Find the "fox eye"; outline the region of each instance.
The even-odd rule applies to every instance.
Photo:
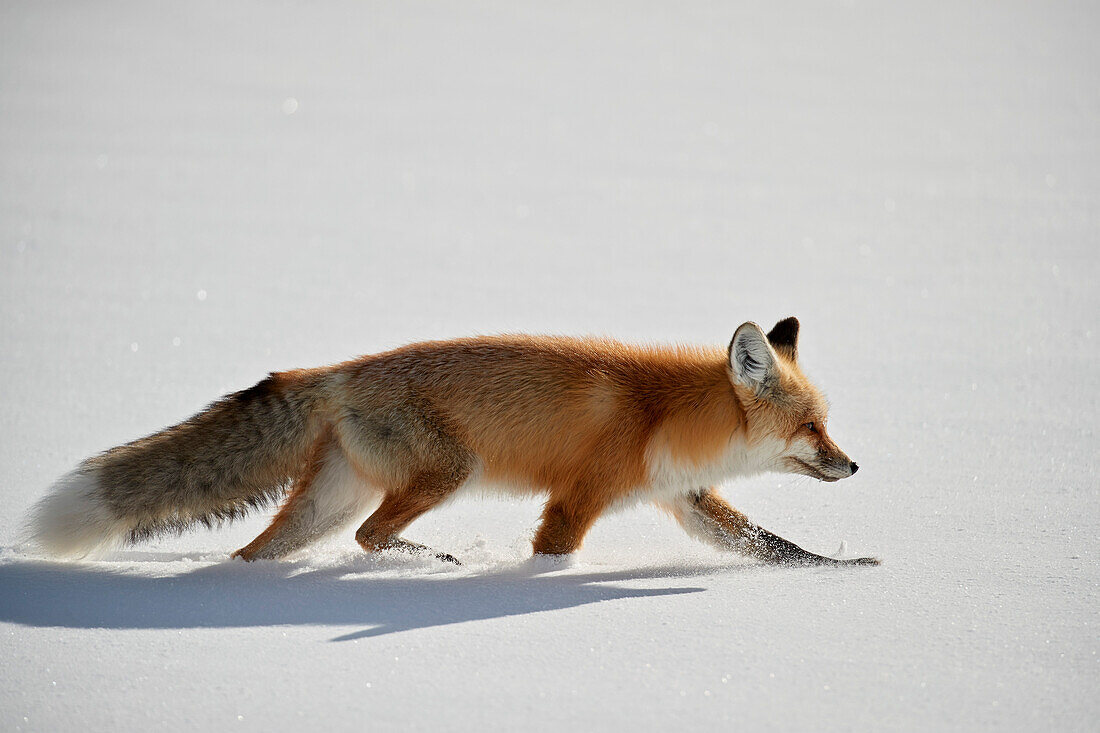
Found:
[[[812,421],[804,424],[804,426],[811,432],[816,434],[817,430],[814,422]]]

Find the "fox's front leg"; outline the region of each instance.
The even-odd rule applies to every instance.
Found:
[[[754,524],[741,512],[729,505],[710,488],[688,493],[667,505],[683,528],[690,534],[722,549],[732,550],[768,563],[794,565],[876,565],[880,562],[874,558],[862,558],[843,560],[825,557],[808,551]]]

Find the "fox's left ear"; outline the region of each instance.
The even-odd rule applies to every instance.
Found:
[[[793,317],[789,317],[778,322],[767,335],[767,339],[775,350],[793,362],[797,359],[797,344],[799,332],[799,321]]]
[[[758,397],[763,396],[777,382],[779,373],[776,354],[762,330],[756,323],[746,322],[737,329],[729,346],[728,355],[729,366],[737,382],[752,389]]]

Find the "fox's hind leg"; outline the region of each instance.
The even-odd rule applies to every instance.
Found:
[[[563,555],[572,553],[580,547],[584,536],[601,513],[604,507],[596,504],[586,504],[578,505],[552,499],[545,506],[542,516],[542,520],[533,542],[533,552],[538,555]]]
[[[273,520],[269,527],[247,546],[235,552],[233,556],[248,560],[281,558],[304,547],[361,516],[379,496],[364,482],[350,463],[338,443],[330,434],[318,441],[303,474],[296,479],[290,495]]]
[[[366,551],[371,552],[392,549],[418,554],[428,552],[442,560],[459,564],[458,560],[449,554],[436,552],[427,547],[401,538],[400,533],[417,518],[443,501],[462,485],[470,472],[464,468],[425,471],[417,475],[406,486],[388,493],[378,508],[362,525],[356,533],[356,540]]]
[[[721,549],[731,550],[772,564],[803,565],[876,565],[880,562],[873,558],[839,560],[815,554],[752,523],[747,516],[727,503],[710,488],[689,493],[665,505],[689,534]]]

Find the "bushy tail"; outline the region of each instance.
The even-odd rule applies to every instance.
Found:
[[[311,371],[275,373],[249,389],[224,397],[189,420],[142,439],[112,449],[87,460],[59,480],[32,511],[28,530],[32,541],[49,554],[60,557],[80,557],[168,531],[179,531],[197,522],[209,525],[238,517],[281,496],[293,471],[304,461],[323,424],[320,407],[324,403],[321,373]]]

